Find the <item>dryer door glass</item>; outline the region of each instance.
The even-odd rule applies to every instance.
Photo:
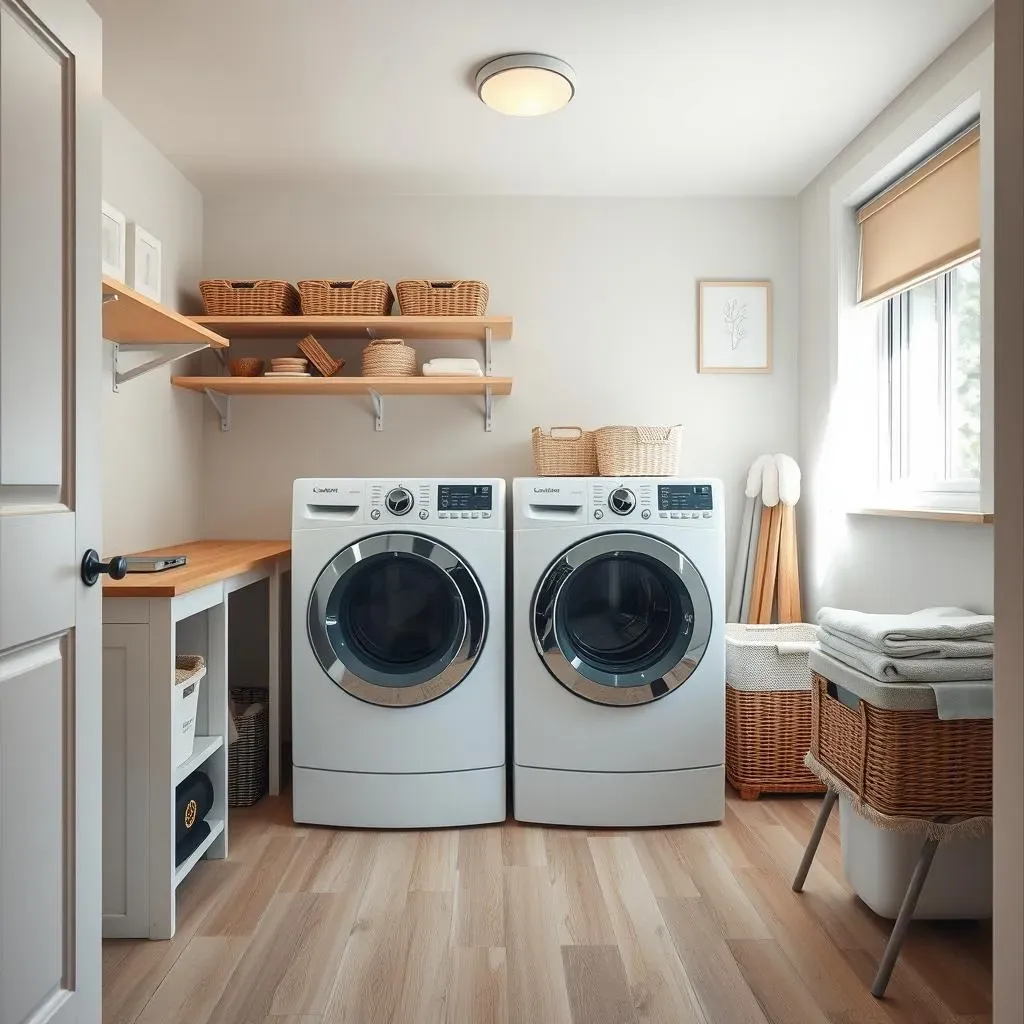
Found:
[[[549,569],[536,591],[533,609],[534,643],[554,678],[581,697],[603,704],[634,705],[654,701],[682,685],[703,657],[711,634],[711,603],[704,581],[686,556],[670,544],[646,535],[619,533],[591,537],[565,552]]]
[[[388,706],[407,706],[425,703],[450,691],[467,675],[479,655],[486,631],[486,609],[481,589],[473,573],[456,553],[436,541],[408,534],[391,534],[368,538],[341,551],[322,572],[312,591],[306,621],[313,650],[328,676],[346,692],[367,702]]]

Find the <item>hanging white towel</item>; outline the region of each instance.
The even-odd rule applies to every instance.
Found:
[[[442,376],[464,376],[483,377],[483,372],[478,360],[471,358],[455,358],[450,357],[431,360],[423,364],[423,374],[427,376],[435,375]]]

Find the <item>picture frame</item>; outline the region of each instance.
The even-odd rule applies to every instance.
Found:
[[[707,280],[699,282],[698,373],[772,373],[772,301],[770,280]]]
[[[125,284],[126,254],[126,217],[110,204],[103,200],[101,214],[101,251],[102,273]]]
[[[130,223],[129,228],[129,250],[131,254],[130,267],[132,272],[130,286],[136,291],[157,302],[161,302],[162,258],[162,246],[160,240],[136,223]]]

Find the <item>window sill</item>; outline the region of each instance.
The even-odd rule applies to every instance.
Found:
[[[993,524],[995,520],[994,513],[984,513],[976,511],[934,509],[929,508],[856,508],[848,510],[848,514],[883,517],[903,518],[979,525],[984,524]]]

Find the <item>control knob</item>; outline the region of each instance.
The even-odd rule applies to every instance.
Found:
[[[632,491],[624,487],[618,487],[613,490],[609,496],[608,501],[608,505],[613,512],[618,515],[627,515],[635,509],[636,500]]]
[[[396,487],[389,491],[385,498],[385,506],[390,513],[397,516],[404,516],[412,510],[414,503],[414,499],[412,494],[407,488],[401,487]]]

